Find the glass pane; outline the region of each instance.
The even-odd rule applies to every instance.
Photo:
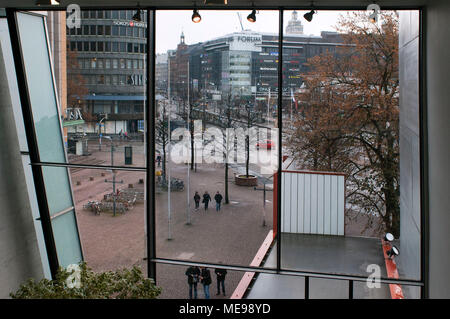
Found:
[[[53,83],[52,72],[50,64],[43,19],[32,15],[21,13],[17,13],[20,37],[31,103],[41,161],[56,162],[65,162],[65,155],[62,142],[60,121]]]
[[[418,100],[410,101],[399,97],[414,95],[418,88],[418,81],[405,74],[418,74],[418,46],[405,40],[403,48],[399,47],[402,22],[406,33],[413,32],[418,45],[418,32],[408,31],[418,27],[418,11],[404,11],[405,19],[401,20],[397,11],[380,11],[377,22],[370,22],[366,11],[321,11],[313,14],[309,11],[285,11],[283,54],[283,101],[282,105],[283,131],[283,166],[281,194],[282,268],[355,275],[367,275],[367,265],[378,264],[386,278],[394,276],[385,258],[383,236],[391,232],[395,238],[394,244],[403,252],[394,259],[395,269],[401,278],[420,279],[420,189],[411,185],[419,185],[419,177],[412,171],[419,171],[418,136],[408,136],[412,122],[418,122]],[[402,115],[405,127],[400,135]],[[309,23],[306,19],[312,18],[313,22]]]
[[[421,287],[417,286],[413,286],[392,284],[388,284],[360,282],[354,282],[354,299],[420,299],[421,293]]]
[[[28,92],[30,99],[39,151],[41,161],[58,162],[66,162],[66,156],[61,133],[62,133],[52,71],[50,61],[50,54],[47,42],[46,31],[44,27],[44,18],[38,16],[22,13],[17,13],[17,17],[22,51],[26,74]],[[67,213],[55,217],[56,213],[61,213],[74,206],[71,194],[71,187],[66,168],[52,168],[44,167],[42,169],[49,210],[54,219],[52,219],[53,230],[59,262],[61,266],[79,262],[82,258],[81,248],[76,225],[76,220],[73,213]],[[75,64],[79,65],[76,59]]]
[[[162,292],[159,298],[164,299],[188,299],[190,296],[189,292],[190,288],[186,272],[190,266],[184,266],[164,264],[157,264],[156,268],[157,276],[157,285],[162,288]],[[228,299],[235,295],[238,292],[236,290],[242,279],[246,273],[237,271],[233,271],[227,270],[223,280],[220,281],[220,292],[218,295],[218,283],[217,279],[216,268],[207,268],[210,274],[211,282],[208,288],[209,295],[209,299]],[[205,299],[205,290],[203,285],[200,281],[197,285],[197,299]],[[191,291],[193,299],[195,296],[195,284],[192,284],[192,289]],[[202,270],[199,266],[200,274]]]
[[[142,62],[146,58],[144,53],[135,52],[127,54],[127,44],[132,45],[146,44],[146,32],[139,38],[128,36],[120,45],[126,46],[119,52],[119,42],[112,42],[112,53],[110,49],[109,35],[99,35],[112,27],[113,35],[117,35],[118,26],[114,25],[115,21],[97,14],[95,19],[90,19],[89,24],[94,30],[97,26],[98,35],[85,37],[95,48],[96,52],[58,51],[66,55],[67,69],[61,68],[56,71],[67,77],[67,83],[58,88],[61,99],[61,113],[63,117],[64,139],[70,163],[79,164],[127,166],[145,166],[145,149],[143,125],[146,100],[146,88],[145,83],[129,80],[146,74],[146,69],[139,69],[127,61],[134,59]],[[78,67],[73,61],[81,58],[90,62],[90,69],[86,70]],[[130,158],[125,156],[125,149],[131,149]],[[81,24],[82,29],[87,22],[83,18]],[[57,28],[67,28],[66,25],[58,25]],[[147,24],[138,27],[145,29]],[[143,10],[142,17],[147,13]],[[124,31],[127,27],[120,26]],[[73,36],[68,35],[67,41]]]
[[[56,217],[52,219],[52,223],[53,231],[58,257],[59,262],[61,267],[67,267],[69,264],[78,263],[82,260],[81,250],[77,226],[75,218],[74,212],[73,210],[69,212]]]
[[[226,264],[266,266],[262,261],[267,254],[273,239],[273,175],[277,168],[279,151],[276,104],[277,64],[274,59],[270,67],[275,70],[266,76],[260,73],[259,61],[268,58],[270,53],[265,50],[276,46],[276,35],[278,31],[278,11],[266,11],[259,12],[257,23],[252,24],[241,18],[246,30],[241,30],[239,17],[246,17],[249,12],[213,11],[202,12],[202,23],[195,24],[191,22],[192,11],[157,11],[156,30],[156,104],[156,149],[157,191],[156,195],[157,257],[195,261],[216,262],[220,260]]]
[[[108,170],[70,168],[73,185],[73,189],[75,205],[80,236],[83,249],[84,258],[90,268],[96,271],[114,270],[135,265],[142,266],[145,262],[146,253],[145,212],[145,172],[119,171],[112,172]]]
[[[72,193],[71,185],[69,179],[67,168],[63,167],[47,167],[43,166],[42,169],[43,173],[46,192],[50,213],[52,215],[56,214],[64,210],[69,207],[73,206]]]

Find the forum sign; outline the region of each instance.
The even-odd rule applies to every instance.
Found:
[[[226,39],[229,46],[229,51],[245,51],[262,52],[262,35],[254,33],[235,33]]]

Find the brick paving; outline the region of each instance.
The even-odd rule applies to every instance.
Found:
[[[186,225],[187,217],[187,189],[171,193],[171,240],[167,240],[168,235],[167,192],[156,194],[156,248],[158,257],[204,262],[220,262],[248,266],[272,226],[272,192],[267,192],[266,213],[266,226],[263,228],[263,193],[252,188],[236,186],[230,177],[229,190],[231,204],[223,205],[220,212],[215,212],[215,204],[212,202],[207,213],[202,207],[196,212],[192,198],[196,189],[201,195],[207,189],[212,198],[218,189],[224,196],[224,170],[222,165],[199,164],[196,172],[191,171],[190,195],[191,199],[191,225]],[[131,210],[113,217],[111,213],[102,213],[96,216],[92,211],[83,210],[83,205],[89,200],[101,200],[104,194],[112,191],[112,184],[104,182],[105,178],[111,181],[111,172],[100,170],[83,169],[71,173],[78,221],[85,259],[90,267],[97,271],[109,270],[138,265],[146,272],[146,263],[143,259],[146,252],[146,245],[144,203],[139,203]],[[157,269],[157,284],[164,288],[160,298],[187,298],[188,294],[186,277],[184,273],[186,267],[158,264]],[[144,172],[134,172],[118,171],[116,180],[123,180],[124,184],[117,184],[118,189],[132,184],[136,187],[143,187],[137,182],[146,176]],[[229,272],[226,282],[227,294],[231,294],[242,276],[243,272]],[[183,180],[186,185],[187,165],[173,165],[171,172],[172,176]],[[103,152],[92,152],[91,158],[106,159],[110,154]],[[225,298],[215,295],[215,275],[213,275],[213,282],[210,289],[212,298]],[[123,153],[115,158],[115,165],[123,165]],[[142,165],[139,161],[138,155],[133,164],[137,166]],[[199,297],[204,297],[199,286]],[[76,181],[81,181],[81,185],[76,185]],[[229,176],[234,176],[230,169]]]
[[[254,190],[250,187],[236,186],[233,181],[233,169],[229,171],[229,184],[230,204],[222,206],[221,212],[216,212],[214,201],[210,203],[209,211],[205,212],[202,205],[198,211],[194,210],[193,195],[196,190],[201,195],[207,190],[212,198],[218,189],[224,196],[224,165],[214,164],[199,164],[196,172],[191,171],[190,195],[191,205],[190,213],[192,225],[186,225],[187,217],[186,205],[187,201],[187,165],[172,165],[171,176],[185,181],[185,190],[171,193],[171,240],[167,240],[168,236],[168,217],[167,192],[156,194],[156,248],[158,257],[213,263],[219,262],[245,266],[249,265],[268,232],[272,229],[272,192],[267,192],[267,200],[265,210],[263,206],[263,192]],[[97,271],[110,270],[137,265],[146,273],[146,264],[145,203],[139,203],[131,210],[113,217],[111,213],[102,213],[96,216],[92,211],[83,210],[83,205],[89,200],[101,200],[104,194],[112,192],[112,183],[105,183],[105,179],[111,180],[111,171],[92,169],[75,169],[71,174],[79,229],[85,259],[90,267]],[[188,298],[188,286],[184,272],[187,267],[157,264],[157,284],[163,288],[160,298]],[[133,145],[133,166],[144,166],[143,143],[119,142],[114,155],[114,164],[120,166],[124,165],[123,145]],[[90,145],[91,155],[83,158],[85,164],[103,161],[103,165],[110,165],[110,149],[105,141],[99,153],[97,144]],[[210,288],[211,298],[228,298],[242,277],[243,272],[229,271],[226,281],[227,296],[215,296],[216,285],[214,272],[212,268],[213,282]],[[118,189],[126,188],[130,183],[136,188],[143,188],[138,179],[145,179],[145,172],[117,171],[117,181],[123,180],[123,184],[117,184]],[[362,235],[364,220],[346,222],[346,235]],[[199,298],[203,298],[202,288],[198,285]],[[264,211],[266,226],[262,227]]]

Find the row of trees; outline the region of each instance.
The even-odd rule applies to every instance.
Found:
[[[344,38],[344,45],[335,55],[326,53],[308,60],[310,71],[304,78],[305,88],[297,97],[301,103],[294,125],[288,135],[291,153],[305,169],[342,172],[347,173],[347,184],[346,201],[360,213],[365,213],[369,218],[370,225],[375,217],[381,219],[378,231],[388,231],[399,237],[400,212],[399,207],[399,109],[398,48],[398,15],[394,12],[383,12],[380,17],[381,25],[369,22],[365,12],[348,14],[339,20],[337,28]]]

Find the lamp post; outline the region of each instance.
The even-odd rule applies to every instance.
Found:
[[[123,182],[123,180],[119,181],[121,182],[116,181],[116,174],[114,170],[113,168],[112,171],[112,181],[108,181],[106,178],[105,181],[113,184],[113,216],[116,216],[116,183],[118,183],[122,184]],[[105,138],[110,140],[111,144],[111,166],[114,166],[114,162],[113,160],[114,156],[113,155],[114,149],[114,145],[111,137],[109,136],[105,136]]]

